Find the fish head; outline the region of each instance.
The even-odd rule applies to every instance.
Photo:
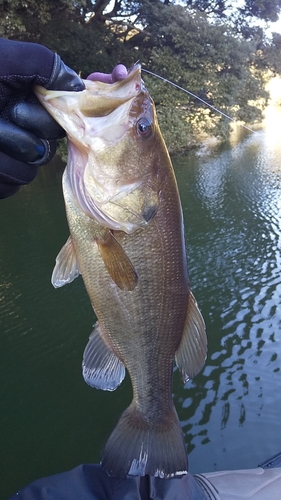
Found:
[[[147,225],[157,212],[160,188],[159,175],[163,161],[169,163],[169,157],[157,121],[154,104],[141,78],[141,65],[137,64],[131,68],[126,79],[110,84],[88,80],[84,80],[85,90],[79,92],[49,91],[41,87],[36,87],[35,91],[39,100],[48,111],[65,130],[68,138],[68,159],[67,170],[70,185],[77,202],[84,211],[103,225],[111,229],[120,230],[130,233]]]

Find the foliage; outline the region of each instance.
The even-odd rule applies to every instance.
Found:
[[[180,2],[165,0],[143,0],[139,1],[117,0],[35,0],[0,0],[0,35],[11,38],[39,42],[58,52],[65,62],[84,77],[94,70],[110,72],[117,63],[122,62],[129,67],[137,60],[146,68],[171,80],[232,117],[249,123],[260,120],[262,111],[267,101],[265,86],[268,74],[281,72],[280,56],[281,36],[275,33],[271,41],[267,39],[260,25],[255,24],[255,20],[275,21],[281,7],[281,0],[246,0],[238,6],[229,0],[205,0]],[[229,131],[229,122],[223,117],[197,99],[151,76],[144,75],[145,81],[156,103],[160,125],[170,150],[180,150],[194,145],[203,137],[210,134],[226,138]]]
[[[261,52],[260,63],[264,70],[268,69],[272,72],[274,76],[281,73],[281,60],[280,56],[281,50],[281,35],[278,33],[272,33],[272,39],[270,43],[265,43],[262,51]]]
[[[252,23],[257,19],[269,22],[277,22],[281,7],[281,0],[244,0],[244,2],[234,2],[230,0],[186,0],[184,3],[190,8],[195,8],[203,12],[214,15],[221,18],[231,18],[232,23],[240,25]]]
[[[220,110],[238,120],[253,122],[261,119],[261,111],[267,100],[267,94],[263,87],[263,76],[259,66],[255,43],[234,36],[233,30],[220,23],[209,23],[206,14],[198,12],[190,12],[178,4],[164,8],[158,4],[145,15],[147,22],[146,31],[154,34],[147,41],[142,43],[142,52],[144,65],[189,90]],[[165,118],[169,115],[169,122],[172,129],[176,123],[180,131],[185,125],[185,132],[188,139],[187,144],[195,141],[207,134],[211,134],[225,138],[229,131],[226,120],[211,109],[207,109],[197,100],[177,91],[173,91],[166,83],[155,83],[153,87],[148,83],[159,111]],[[163,128],[167,138],[168,131],[166,125],[167,121],[162,120]],[[253,101],[259,99],[259,106],[253,106]],[[179,115],[183,123],[180,128],[178,123]]]

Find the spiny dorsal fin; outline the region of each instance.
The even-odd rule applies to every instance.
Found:
[[[196,300],[191,291],[190,290],[188,301],[187,315],[182,339],[175,357],[176,363],[182,375],[184,382],[186,382],[197,374],[201,370],[205,363],[207,352],[207,340],[204,320],[198,307]]]
[[[98,247],[107,270],[113,280],[121,290],[132,291],[135,287],[138,280],[137,275],[131,262],[120,244],[114,236],[111,231],[107,231],[107,236],[102,240],[97,240]]]
[[[121,383],[125,376],[125,367],[113,351],[110,346],[106,344],[101,336],[99,325],[97,322],[89,338],[89,340],[84,352],[83,358],[82,369],[84,380],[92,387],[105,390],[114,391]]]
[[[56,289],[72,282],[80,273],[76,256],[75,250],[74,250],[71,237],[69,237],[65,244],[60,251],[56,259],[56,263],[53,271],[51,279],[52,284]]]

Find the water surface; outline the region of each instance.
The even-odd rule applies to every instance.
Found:
[[[211,151],[192,152],[187,157],[174,160],[184,210],[191,285],[206,321],[209,349],[206,366],[196,378],[184,385],[176,371],[174,382],[174,397],[185,435],[191,472],[195,472],[252,467],[281,450],[280,425],[281,393],[280,352],[281,343],[280,224],[281,152],[280,125],[271,118],[264,129]],[[95,319],[80,277],[68,286],[56,290],[49,284],[55,257],[68,236],[61,190],[61,175],[63,167],[58,161],[42,168],[37,179],[14,196],[0,202],[1,224],[0,255],[0,407],[0,498],[4,500],[22,486],[37,478],[66,470],[86,462],[98,462],[102,446],[121,412],[130,403],[131,391],[128,376],[117,391],[108,393],[92,389],[85,384],[81,375],[82,354]]]

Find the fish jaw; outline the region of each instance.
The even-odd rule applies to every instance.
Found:
[[[105,116],[107,115],[116,109],[122,104],[135,97],[141,89],[143,85],[141,78],[141,65],[137,63],[129,70],[128,75],[125,80],[118,81],[112,84],[106,84],[102,82],[88,80],[84,80],[86,91],[80,92],[79,103],[79,110],[86,116]]]
[[[108,121],[105,117],[109,114],[119,109],[121,105],[131,100],[138,95],[143,85],[141,79],[141,66],[137,63],[129,72],[128,77],[124,80],[112,84],[108,84],[101,82],[93,82],[89,80],[84,80],[85,90],[78,92],[48,90],[41,86],[35,86],[34,91],[39,101],[53,117],[65,130],[69,139],[81,147],[84,146],[87,150],[89,136],[96,135],[96,130],[100,129],[108,131],[105,125]],[[87,118],[102,118],[96,122],[96,128],[91,120],[87,120]],[[110,118],[115,121],[115,115]],[[117,112],[117,119],[119,115]]]

